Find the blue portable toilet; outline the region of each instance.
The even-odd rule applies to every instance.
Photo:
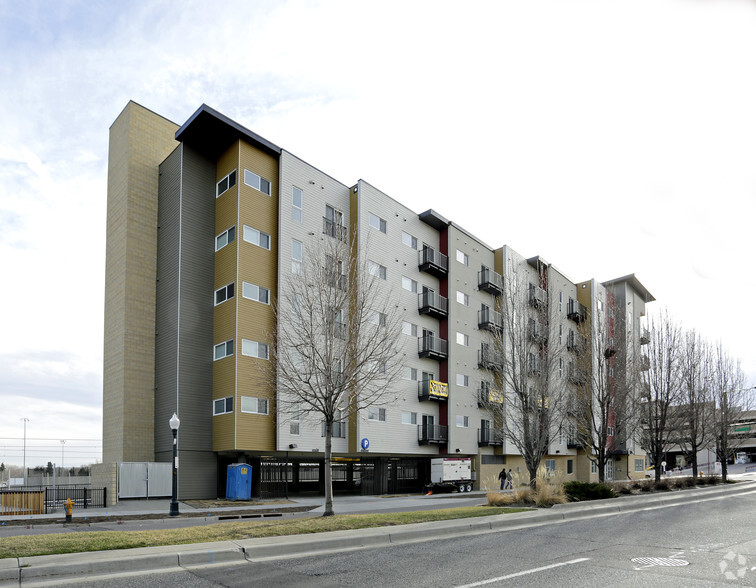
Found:
[[[237,463],[227,466],[226,495],[226,499],[233,500],[250,500],[251,496],[252,476],[252,466],[244,463]]]

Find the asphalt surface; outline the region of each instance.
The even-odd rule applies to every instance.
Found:
[[[551,509],[504,515],[384,528],[342,531],[305,536],[295,536],[187,545],[146,548],[109,552],[83,553],[0,560],[0,586],[37,585],[58,585],[65,582],[109,577],[120,574],[169,573],[184,569],[200,569],[208,566],[231,565],[247,562],[262,562],[330,553],[345,553],[448,538],[456,538],[496,532],[536,528],[568,521],[574,521],[690,503],[710,502],[736,496],[747,496],[756,491],[756,483],[745,481],[741,484],[711,487],[667,493],[557,506]],[[445,508],[469,501],[483,502],[483,496],[465,495],[384,497],[344,497],[336,503],[338,512],[374,512],[382,510],[417,510],[417,503]],[[0,537],[10,529],[5,527],[0,530]],[[316,512],[323,507],[319,506],[311,512]],[[132,514],[145,511],[131,510]]]

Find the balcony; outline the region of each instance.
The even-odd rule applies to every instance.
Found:
[[[567,313],[567,317],[577,323],[581,323],[587,320],[587,310],[585,306],[577,301],[572,299],[570,299],[568,303]]]
[[[580,448],[580,444],[576,438],[568,438],[567,441],[567,448],[570,449],[576,449]]]
[[[540,376],[542,373],[542,362],[538,359],[531,355],[528,359],[528,375],[536,377]]]
[[[495,333],[500,333],[503,329],[503,319],[502,314],[487,307],[478,311],[478,325],[479,329],[483,329]]]
[[[542,344],[546,342],[548,338],[547,328],[543,325],[537,322],[533,319],[530,319],[528,325],[528,333],[530,340],[538,344]]]
[[[446,318],[448,315],[448,299],[432,291],[427,291],[418,295],[419,300],[418,307],[419,314],[425,314],[432,317],[440,319]]]
[[[347,287],[347,276],[343,274],[339,273],[331,272],[327,272],[326,279],[327,284],[332,288],[338,288],[339,290],[346,291]]]
[[[418,441],[419,445],[439,444],[446,444],[448,441],[448,427],[439,425],[430,425],[422,424],[418,426]]]
[[[529,286],[528,297],[528,301],[529,305],[535,308],[542,308],[546,306],[547,300],[547,295],[546,291],[542,288],[538,287],[531,283]]]
[[[571,330],[570,330],[568,334],[567,341],[567,349],[577,354],[583,353],[587,348],[587,339],[583,336]]]
[[[478,288],[495,296],[500,296],[503,292],[503,279],[501,275],[487,268],[485,268],[478,272]]]
[[[344,322],[335,321],[333,324],[334,336],[336,339],[345,340],[347,333],[347,326]]]
[[[612,357],[616,354],[616,348],[613,337],[612,339],[611,337],[607,343],[607,346],[604,352],[604,355],[606,359],[610,359]]]
[[[423,246],[422,250],[418,252],[418,260],[419,270],[430,274],[440,278],[445,277],[448,273],[448,257],[429,246]]]
[[[324,234],[337,239],[343,242],[347,242],[347,228],[341,224],[327,218],[323,216],[323,234]]]
[[[332,438],[337,439],[345,439],[347,430],[347,423],[345,422],[337,421],[332,423]],[[323,420],[321,423],[321,437],[326,437],[326,424]]]
[[[641,371],[648,371],[650,368],[650,360],[648,356],[646,355],[641,355],[640,358],[640,362],[639,367]]]
[[[503,446],[503,432],[488,428],[486,429],[478,429],[478,447],[491,446]]]
[[[579,386],[584,385],[587,381],[587,377],[584,371],[578,367],[573,364],[570,367],[568,375],[569,381],[573,384]]]
[[[639,341],[640,345],[645,345],[649,344],[650,340],[650,334],[648,330],[644,328],[641,332]]]
[[[483,383],[478,392],[478,404],[479,408],[482,408],[493,405],[503,405],[504,399],[502,391],[498,389],[492,388],[487,383]]]
[[[435,401],[444,401],[448,400],[448,384],[443,382],[432,380],[423,380],[418,382],[418,397],[420,401],[432,400]]]
[[[489,348],[484,348],[479,350],[478,351],[478,367],[490,370],[497,372],[501,372],[503,370],[504,360],[504,355]]]
[[[418,338],[418,353],[420,358],[425,358],[434,359],[440,361],[445,361],[448,357],[448,343],[446,340],[427,335]]]

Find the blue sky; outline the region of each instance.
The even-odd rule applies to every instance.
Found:
[[[180,124],[204,102],[347,184],[363,178],[418,212],[433,208],[496,247],[506,244],[527,256],[541,255],[574,280],[615,278],[632,272],[687,327],[719,340],[742,361],[751,385],[756,384],[756,317],[748,304],[755,285],[753,224],[756,211],[756,5],[752,2],[629,1],[451,2],[28,2],[0,0],[0,257],[3,267],[0,295],[0,390],[4,417],[0,422],[0,461],[18,462],[23,417],[29,417],[27,435],[38,441],[38,461],[56,458],[60,440],[101,438],[102,341],[108,128],[130,98]]]

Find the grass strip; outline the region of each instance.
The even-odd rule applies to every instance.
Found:
[[[403,525],[414,523],[477,517],[518,512],[531,509],[491,507],[464,507],[426,511],[338,515],[331,517],[316,516],[291,520],[267,520],[219,523],[190,528],[138,531],[97,531],[8,537],[0,539],[0,559],[32,556],[185,544],[237,540],[250,538],[315,533],[332,531]]]

